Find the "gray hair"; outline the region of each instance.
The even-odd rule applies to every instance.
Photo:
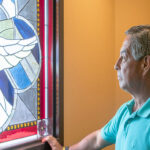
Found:
[[[127,36],[128,35],[130,35],[131,36],[130,41],[130,47],[131,53],[135,60],[139,60],[145,56],[148,55],[150,55],[150,25],[140,25],[138,26],[134,26],[129,29],[125,32]]]

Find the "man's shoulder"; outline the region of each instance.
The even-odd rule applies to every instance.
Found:
[[[118,116],[122,115],[121,116],[127,111],[129,111],[129,108],[132,108],[134,101],[132,98],[131,100],[130,100],[126,102],[120,106],[116,113],[116,115],[120,115]]]

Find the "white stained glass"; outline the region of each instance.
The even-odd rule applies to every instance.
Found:
[[[34,37],[31,41],[31,38],[28,42],[26,39],[24,44],[27,43],[31,42],[30,43],[34,45],[29,45],[25,46],[25,48],[23,49],[29,50],[30,50],[30,51],[22,52],[21,51],[23,47],[23,46],[17,44],[4,47],[4,50],[3,47],[0,47],[0,54],[6,55],[7,53],[12,54],[16,53],[15,55],[11,55],[4,57],[6,58],[1,58],[4,56],[0,56],[1,59],[3,63],[3,64],[1,71],[4,68],[8,68],[14,66],[16,66],[19,62],[21,59],[19,58],[23,58],[29,55],[30,54],[32,49],[35,47],[35,43],[38,41],[36,40],[35,42],[35,39]],[[37,67],[34,69],[38,69]],[[38,72],[36,71],[35,71],[36,73]],[[9,40],[12,41],[14,40]],[[5,52],[6,49],[6,54]],[[16,41],[15,39],[14,41]],[[34,59],[33,61],[35,61]]]
[[[15,15],[16,10],[15,9],[15,5],[12,1],[8,0],[3,0],[2,5],[6,11],[7,17],[10,18],[14,17]]]
[[[18,52],[22,50],[27,51],[25,50],[29,51],[30,49],[30,51],[34,48],[36,43],[37,43],[36,36],[35,36],[32,38],[27,39],[23,40],[25,39],[17,40],[9,40],[2,38],[0,39],[3,44],[0,43],[0,44],[4,46],[4,50],[9,54],[13,54]],[[5,46],[4,44],[5,42]],[[3,48],[2,46],[1,48]]]
[[[6,106],[4,97],[0,89],[0,103],[3,108],[6,109]]]
[[[4,47],[4,48],[8,54],[13,54],[18,52],[22,50],[23,48],[23,46],[21,45],[16,44],[14,45],[9,45]]]
[[[30,66],[34,72],[35,76],[37,74],[39,70],[39,66],[32,54],[31,54],[27,57],[27,61]]]
[[[6,104],[6,110],[8,115],[12,114],[11,113],[12,107],[8,102],[9,101],[5,100]]]
[[[0,114],[1,116],[0,127],[2,127],[4,123],[5,123],[8,118],[9,114],[10,115],[12,108],[12,107],[7,101],[3,95],[0,89]]]
[[[23,50],[24,51],[28,51],[34,48],[35,46],[35,44],[31,45],[29,45],[24,47]]]
[[[4,56],[8,55],[2,46],[1,48],[0,46],[0,55],[3,55]]]
[[[7,114],[6,113],[6,112],[0,104],[0,112],[1,116],[0,127],[0,129],[8,118]]]
[[[34,37],[22,40],[20,40],[18,44],[26,46],[26,45],[33,44],[37,43],[37,40],[35,35]]]
[[[1,58],[2,59],[3,65],[1,71],[4,68],[9,68],[13,66],[15,66],[20,62],[18,61],[23,60],[19,58],[24,58],[28,56],[31,52],[31,51],[35,46],[35,45],[37,42],[35,35],[33,38],[31,38],[24,40],[20,40],[20,43],[19,40],[7,40],[3,38],[2,37],[0,40],[2,39],[2,43],[3,42],[8,46],[2,47],[0,47],[0,54],[3,55]],[[14,54],[15,52],[15,55],[11,55],[7,56],[4,58],[2,58],[3,57],[4,56],[8,53],[9,54]],[[5,43],[8,42],[7,44]],[[21,51],[24,50],[23,52]],[[36,70],[35,72],[37,73]],[[19,41],[19,45],[18,43]],[[33,61],[35,61],[34,59]],[[35,69],[37,69],[36,67]],[[20,45],[21,44],[23,45]]]
[[[21,59],[13,55],[9,55],[11,56],[7,56],[5,57],[8,62],[9,63],[13,66],[16,66],[19,62]]]
[[[32,52],[30,51],[22,51],[17,53],[14,55],[20,58],[23,58],[27,56]]]
[[[0,55],[0,71],[4,69],[12,67],[12,65],[8,63],[4,57]]]
[[[0,46],[4,46],[13,45],[17,44],[19,41],[20,40],[11,40],[0,37]]]

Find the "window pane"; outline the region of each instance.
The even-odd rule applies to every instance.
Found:
[[[52,72],[53,65],[52,60],[52,37],[53,33],[52,28],[52,18],[49,17],[51,26],[47,27],[48,35],[46,38],[45,28],[48,26],[45,24],[46,16],[48,20],[48,15],[45,15],[44,11],[45,1],[43,0],[0,0],[0,119],[0,148],[8,147],[8,141],[10,146],[12,142],[12,145],[19,144],[36,140],[41,136],[46,135],[48,131],[47,126],[52,120],[52,92],[53,90],[52,83],[53,85]],[[50,1],[48,5],[52,7],[52,1]],[[24,139],[21,141],[22,137]]]

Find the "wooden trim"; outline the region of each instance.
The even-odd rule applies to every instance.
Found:
[[[59,110],[60,108],[59,121],[59,140],[60,138],[59,142],[63,145],[64,145],[64,13],[63,15],[64,11],[64,0],[60,0],[59,7],[59,34],[60,32],[59,37],[59,55],[60,53],[59,58],[59,70],[60,74],[59,79],[60,77],[59,82],[60,80],[59,85],[60,85],[59,89],[60,88],[59,92],[60,98],[60,106]]]

